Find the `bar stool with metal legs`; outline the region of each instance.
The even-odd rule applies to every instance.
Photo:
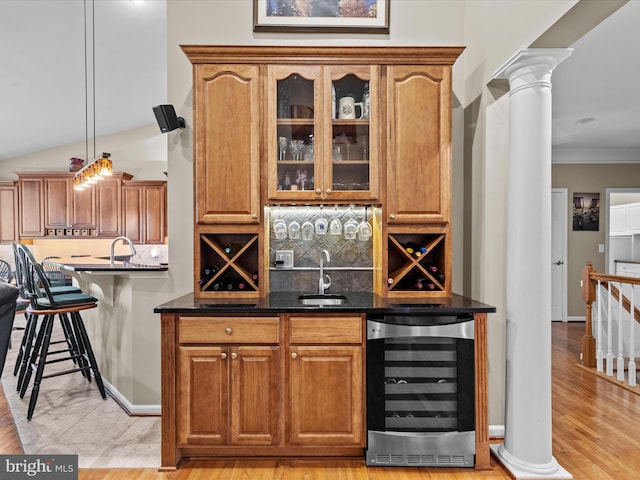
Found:
[[[35,409],[42,380],[44,379],[72,373],[81,372],[90,382],[92,373],[102,398],[107,399],[103,383],[91,345],[80,312],[89,309],[97,307],[97,298],[83,293],[72,293],[53,295],[41,265],[34,261],[32,255],[24,255],[25,278],[30,301],[27,311],[28,315],[42,316],[28,363],[20,389],[20,397],[24,398],[32,373],[35,372],[28,410],[27,419],[31,420]],[[54,320],[58,316],[69,340],[69,348],[64,350],[49,351]],[[63,371],[58,371],[45,375],[45,365],[61,362],[66,360],[74,361],[74,367]],[[49,359],[49,355],[55,355],[65,353],[66,357]]]

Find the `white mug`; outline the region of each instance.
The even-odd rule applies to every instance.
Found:
[[[360,114],[359,119],[362,118],[363,110],[363,103],[361,102],[356,103],[353,97],[342,97],[339,101],[339,119],[356,119],[355,111],[355,107],[358,106],[360,107]]]

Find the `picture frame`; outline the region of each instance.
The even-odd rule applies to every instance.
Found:
[[[299,33],[389,33],[389,6],[390,0],[254,0],[253,27],[254,32]],[[308,9],[303,15],[298,12],[301,7]],[[348,9],[348,15],[343,13],[343,9]]]

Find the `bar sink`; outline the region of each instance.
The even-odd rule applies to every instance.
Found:
[[[318,306],[329,305],[341,305],[345,303],[347,299],[344,295],[336,294],[304,294],[299,296],[299,302],[305,305],[314,305]]]

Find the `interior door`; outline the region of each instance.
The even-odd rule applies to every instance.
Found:
[[[552,247],[551,286],[552,290],[551,301],[552,299],[551,317],[552,321],[567,321],[567,270],[566,272],[567,258],[568,198],[567,188],[559,188],[557,189],[552,189]]]

